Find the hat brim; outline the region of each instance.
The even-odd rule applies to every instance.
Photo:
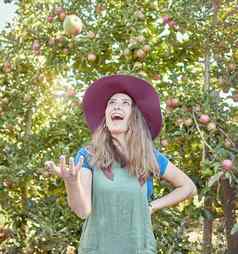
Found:
[[[106,106],[109,99],[113,94],[118,93],[125,93],[132,98],[143,115],[150,130],[152,139],[154,139],[160,132],[162,125],[162,115],[160,107],[160,100],[159,96],[151,85],[146,81],[133,76],[127,75],[113,75],[101,78],[93,82],[86,91],[83,98],[83,110],[85,115],[86,121],[90,129],[94,132],[100,124],[105,115]]]

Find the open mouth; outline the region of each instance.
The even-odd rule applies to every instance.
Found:
[[[113,121],[119,121],[124,119],[124,117],[118,114],[112,114],[111,119]]]

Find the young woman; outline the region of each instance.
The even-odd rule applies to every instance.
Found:
[[[159,135],[162,125],[162,117],[159,97],[151,85],[142,79],[127,75],[112,75],[96,80],[87,90],[83,99],[83,107],[87,123],[92,132],[92,139],[89,145],[80,149],[74,159],[71,157],[67,166],[63,155],[58,166],[51,160],[46,163],[50,171],[63,178],[66,188],[69,206],[81,218],[86,219],[83,225],[78,254],[156,254],[157,247],[151,224],[151,214],[160,209],[171,206],[180,202],[196,193],[196,187],[190,178],[173,164],[153,146],[153,139]],[[152,182],[152,177],[161,177],[172,184],[175,188],[172,192],[151,202]]]

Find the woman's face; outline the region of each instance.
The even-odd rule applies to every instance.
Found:
[[[111,133],[112,134],[117,134],[126,133],[128,129],[128,121],[131,114],[132,108],[132,100],[127,94],[121,93],[116,93],[109,99],[107,105],[105,113],[106,121],[106,125]]]

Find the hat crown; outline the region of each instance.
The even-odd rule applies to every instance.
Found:
[[[83,100],[83,108],[86,120],[89,127],[93,132],[95,131],[102,121],[105,115],[105,111],[107,103],[109,99],[113,94],[118,93],[124,93],[131,97],[141,112],[144,117],[149,128],[153,139],[158,135],[162,127],[162,116],[160,106],[160,99],[154,88],[146,81],[142,79],[129,75],[124,75],[120,74],[118,75],[114,75],[103,77],[93,82],[88,88],[85,93]]]

